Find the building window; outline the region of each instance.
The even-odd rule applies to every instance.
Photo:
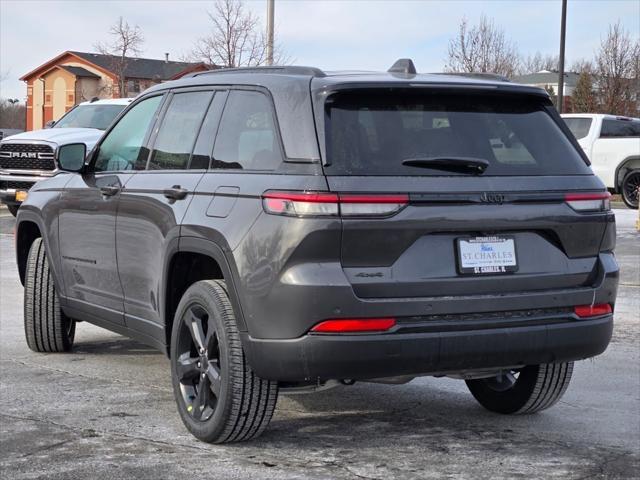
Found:
[[[45,101],[46,103],[50,103],[51,101],[51,96],[50,94],[46,94],[45,97]]]
[[[140,91],[140,81],[136,79],[132,79],[134,80],[128,80],[127,85],[127,91],[133,93],[139,93]]]
[[[68,102],[73,102],[74,100],[74,96],[71,94],[69,94],[68,97]]]

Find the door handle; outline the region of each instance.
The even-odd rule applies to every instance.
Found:
[[[164,190],[163,193],[165,197],[171,200],[181,200],[186,197],[188,193],[187,189],[183,188],[179,185],[174,185],[173,187]]]
[[[118,186],[112,185],[105,185],[107,186],[102,186],[101,185],[100,190],[103,196],[107,196],[108,197],[116,195],[122,189]]]

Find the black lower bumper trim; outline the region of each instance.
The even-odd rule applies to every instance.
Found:
[[[610,315],[601,318],[543,325],[476,330],[420,333],[357,335],[307,335],[293,340],[272,340],[254,339],[244,332],[243,343],[252,369],[262,378],[283,381],[300,381],[336,379],[358,379],[377,378],[401,375],[419,375],[501,367],[578,360],[598,355],[605,350],[611,338],[614,318]]]

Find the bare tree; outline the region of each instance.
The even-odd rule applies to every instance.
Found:
[[[126,71],[130,58],[139,56],[142,52],[142,47],[144,40],[141,30],[137,25],[132,26],[121,17],[119,17],[118,21],[110,27],[109,34],[112,38],[111,42],[95,44],[95,48],[101,53],[112,57],[111,68],[117,76],[118,91],[120,97],[127,97]]]
[[[629,33],[625,31],[620,22],[610,25],[607,36],[602,41],[595,57],[596,77],[598,93],[602,110],[607,113],[622,115],[634,115],[638,113],[638,94],[640,94],[640,87],[638,87],[638,65],[640,53],[640,41],[633,41]]]
[[[26,121],[26,105],[17,99],[0,99],[0,128],[15,129],[24,130]]]
[[[519,70],[520,74],[524,75],[539,72],[543,70],[552,71],[557,71],[559,66],[559,59],[558,55],[544,54],[537,52],[533,55],[529,55],[521,60]]]
[[[211,67],[229,67],[258,66],[266,63],[266,55],[267,45],[265,32],[257,16],[247,9],[241,0],[216,0],[212,13],[207,11],[211,24],[211,28],[208,34],[198,39],[195,43],[192,51],[188,58],[193,61],[201,61]],[[274,49],[274,64],[282,64],[288,61],[280,48],[277,45]]]
[[[495,26],[494,22],[483,15],[477,25],[469,26],[467,19],[463,18],[460,24],[457,36],[449,41],[448,52],[448,58],[445,70],[451,72],[465,72],[494,73],[508,77],[512,76],[516,73],[519,63],[519,56],[516,45],[507,39],[503,30]]]

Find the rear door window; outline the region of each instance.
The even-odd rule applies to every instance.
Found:
[[[601,132],[601,137],[604,138],[640,137],[640,121],[624,120],[618,120],[604,119],[603,122]]]
[[[524,96],[474,94],[458,95],[435,93],[402,93],[378,95],[369,93],[350,93],[336,94],[326,105],[327,175],[457,175],[466,173],[403,165],[405,159],[423,159],[472,158],[485,160],[490,163],[483,175],[545,175],[590,174],[589,168],[539,99]]]
[[[212,168],[225,169],[270,170],[274,169],[283,161],[271,102],[262,92],[252,91],[236,90],[230,92],[224,109],[215,143]]]
[[[168,169],[187,169],[196,138],[200,129],[201,124],[213,95],[212,91],[196,91],[174,94],[166,111],[157,135],[148,167],[149,170]]]

